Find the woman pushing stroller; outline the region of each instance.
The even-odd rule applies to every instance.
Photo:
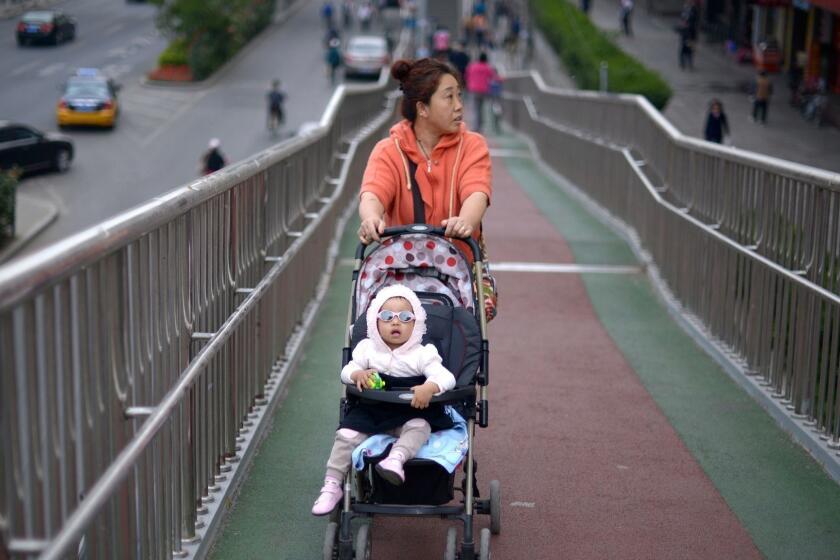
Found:
[[[421,195],[424,223],[445,228],[447,237],[479,239],[481,221],[490,202],[491,190],[491,161],[486,141],[482,135],[468,130],[463,122],[462,79],[455,68],[436,59],[426,58],[415,61],[398,60],[392,67],[391,74],[399,83],[402,91],[401,112],[404,119],[391,128],[389,137],[377,143],[369,158],[360,192],[359,212],[361,223],[358,233],[361,242],[367,244],[380,240],[385,227],[416,223],[417,213],[412,189],[416,188]],[[465,244],[456,242],[463,251],[470,254]]]
[[[366,318],[368,337],[360,342],[352,352],[352,360],[342,369],[341,378],[344,383],[355,384],[360,391],[371,387],[375,372],[385,381],[386,386],[406,386],[414,393],[410,408],[403,405],[386,403],[362,404],[353,408],[340,423],[327,465],[324,485],[312,509],[314,515],[328,515],[339,502],[343,494],[343,481],[351,466],[352,451],[372,434],[389,433],[398,437],[388,456],[376,465],[379,475],[392,484],[401,485],[405,479],[403,464],[415,456],[428,439],[432,431],[451,428],[453,424],[441,405],[429,405],[431,398],[453,388],[457,382],[452,373],[443,366],[441,357],[433,344],[420,344],[426,329],[426,313],[414,292],[403,285],[396,284],[381,289],[367,310]]]

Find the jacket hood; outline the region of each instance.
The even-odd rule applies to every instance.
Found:
[[[405,155],[418,165],[425,162],[425,158],[419,149],[411,121],[404,119],[390,128],[390,137],[397,140],[400,148]],[[434,150],[456,146],[461,138],[466,132],[466,126],[462,121],[457,132],[452,133],[441,136],[439,141]]]
[[[372,340],[379,350],[392,351],[384,341],[378,331],[377,316],[385,302],[391,298],[400,297],[409,301],[415,316],[414,328],[409,338],[403,345],[393,350],[395,354],[407,352],[419,345],[426,330],[426,313],[419,299],[411,289],[401,284],[394,284],[381,289],[368,307],[366,317],[368,338]]]

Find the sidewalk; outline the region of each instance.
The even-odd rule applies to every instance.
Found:
[[[712,558],[835,559],[840,540],[835,521],[840,515],[840,489],[673,321],[659,303],[644,275],[630,270],[618,273],[560,273],[511,271],[503,262],[596,264],[616,268],[637,264],[628,246],[558,187],[562,181],[525,155],[527,147],[516,137],[490,137],[494,170],[494,201],[485,223],[500,290],[500,315],[490,326],[490,427],[476,431],[479,491],[486,492],[489,479],[502,481],[502,533],[492,538],[492,557],[510,560],[681,558],[703,560]],[[308,514],[320,483],[338,416],[338,373],[350,285],[350,267],[339,265],[304,356],[231,511],[210,558],[319,559],[327,521]],[[373,559],[425,560],[442,556],[447,523],[438,519],[376,519],[372,525]],[[357,222],[353,219],[345,231],[340,258],[352,257]],[[475,527],[488,526],[488,518],[479,516]]]
[[[11,241],[0,246],[0,264],[9,260],[30,241],[58,217],[58,210],[54,204],[45,200],[18,193],[16,197],[16,235]]]
[[[627,37],[619,32],[619,0],[595,0],[589,13],[593,22],[603,30],[612,34],[620,47],[662,75],[674,90],[674,94],[664,112],[665,116],[684,134],[702,138],[709,102],[713,97],[721,100],[728,118],[732,135],[732,144],[737,147],[840,173],[840,129],[829,126],[818,128],[803,119],[797,110],[788,104],[789,92],[784,75],[772,75],[774,93],[768,112],[768,124],[764,126],[748,121],[752,106],[748,99],[748,92],[756,73],[751,65],[740,65],[726,56],[722,44],[707,44],[701,39],[695,51],[695,71],[682,71],[678,64],[678,37],[673,28],[678,20],[649,14],[638,2],[633,15],[633,37]]]

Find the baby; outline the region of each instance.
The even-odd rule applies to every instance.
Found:
[[[442,359],[433,344],[422,345],[421,341],[426,329],[426,313],[415,293],[403,285],[392,285],[380,290],[369,306],[366,317],[368,338],[359,342],[352,353],[352,360],[342,369],[341,378],[344,383],[353,384],[361,391],[373,385],[373,373],[377,371],[387,386],[410,387],[414,394],[409,407],[401,404],[358,402],[340,423],[327,465],[324,485],[312,509],[313,515],[326,515],[336,507],[343,495],[342,483],[351,466],[353,450],[372,434],[386,433],[399,437],[386,458],[376,465],[377,471],[389,483],[399,485],[405,481],[403,464],[415,456],[428,439],[432,431],[451,428],[453,422],[440,404],[429,405],[431,398],[453,388],[456,383],[454,375],[442,365]]]

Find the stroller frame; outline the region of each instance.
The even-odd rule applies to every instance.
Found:
[[[490,482],[490,498],[479,499],[473,450],[476,423],[481,427],[488,427],[487,386],[488,382],[489,346],[486,334],[487,321],[481,294],[483,270],[483,255],[478,243],[473,238],[465,240],[469,246],[474,258],[471,274],[474,316],[480,328],[481,342],[478,368],[472,385],[458,387],[432,398],[432,403],[460,403],[467,423],[468,443],[467,455],[462,465],[464,477],[460,488],[453,487],[463,493],[462,504],[426,505],[377,504],[358,499],[369,497],[374,477],[373,463],[363,471],[352,469],[344,484],[344,494],[341,504],[331,513],[324,544],[324,560],[369,560],[371,552],[370,524],[362,524],[353,540],[351,522],[357,518],[371,518],[376,515],[412,517],[438,517],[462,522],[464,527],[460,553],[456,552],[457,530],[454,526],[448,529],[444,559],[449,560],[486,560],[489,556],[490,534],[500,532],[500,489],[498,481]],[[357,315],[356,304],[356,290],[367,246],[360,243],[357,248],[352,276],[352,294],[348,317],[347,339],[342,354],[342,367],[351,360],[352,326]],[[411,394],[401,390],[359,392],[356,387],[345,385],[341,402],[342,418],[348,402],[348,395],[352,398],[404,404],[408,406]],[[417,233],[445,238],[444,229],[421,224],[412,224],[404,226],[387,228],[381,238]],[[482,529],[478,551],[474,536],[473,519],[476,514],[491,515],[491,529]],[[412,459],[407,466],[428,460]],[[449,481],[456,475],[452,472]]]

